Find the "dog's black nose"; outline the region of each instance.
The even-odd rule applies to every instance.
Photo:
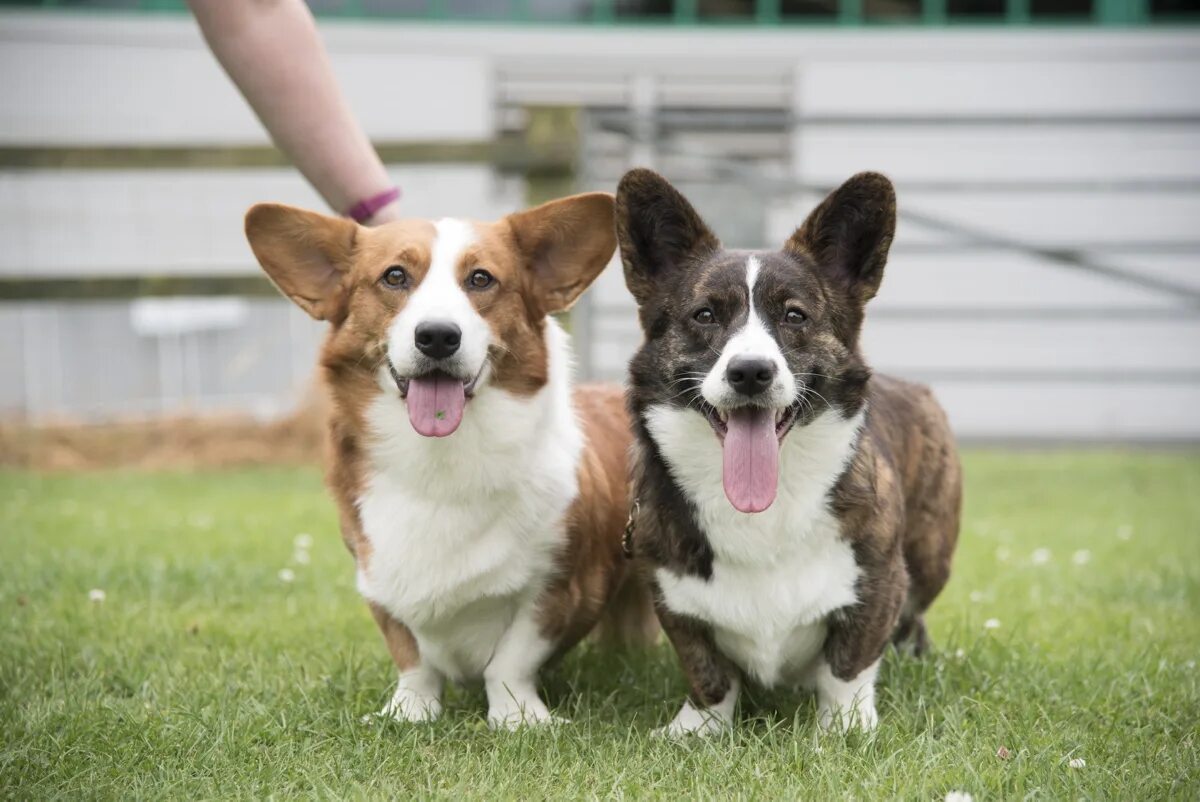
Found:
[[[438,321],[420,323],[415,330],[415,343],[418,350],[432,359],[438,360],[448,358],[458,351],[461,343],[461,328],[452,322]]]
[[[745,396],[755,396],[767,390],[771,385],[776,374],[776,366],[769,360],[752,357],[739,357],[731,360],[727,367],[726,376],[728,382],[735,391]]]

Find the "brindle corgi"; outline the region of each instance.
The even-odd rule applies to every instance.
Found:
[[[778,251],[725,250],[686,199],[658,174],[640,168],[624,175],[617,193],[617,231],[627,284],[638,304],[644,340],[631,364],[628,400],[636,437],[634,553],[654,589],[659,619],[678,654],[690,686],[689,700],[664,731],[670,735],[714,732],[731,725],[742,676],[766,685],[802,685],[816,689],[820,726],[874,728],[877,719],[873,686],[888,641],[909,641],[919,652],[926,647],[923,614],[946,583],[959,528],[961,479],[958,456],[945,415],[928,388],[871,373],[858,348],[865,306],[879,288],[895,225],[895,196],[891,183],[879,174],[858,174],[826,198]]]

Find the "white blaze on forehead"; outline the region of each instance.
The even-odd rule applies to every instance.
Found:
[[[749,255],[746,261],[746,278],[748,313],[745,325],[730,337],[722,351],[719,358],[702,383],[701,392],[707,402],[714,407],[727,408],[738,404],[737,395],[726,381],[726,371],[731,360],[738,357],[759,358],[768,360],[776,365],[776,379],[765,398],[769,405],[781,408],[793,403],[796,394],[795,383],[778,343],[771,333],[760,314],[755,301],[755,287],[762,267],[756,255]]]
[[[415,361],[419,356],[414,340],[416,327],[422,323],[436,321],[456,324],[462,330],[462,339],[458,357],[467,372],[477,373],[485,360],[491,335],[489,326],[477,312],[464,288],[459,269],[464,253],[477,242],[477,233],[472,223],[458,219],[444,218],[435,222],[435,235],[432,245],[429,269],[409,297],[403,309],[393,321],[389,329],[388,350],[391,359],[400,375],[409,375]]]
[[[472,226],[465,221],[445,217],[435,223],[435,238],[432,245],[430,267],[407,306],[405,312],[417,306],[428,319],[433,319],[441,309],[446,311],[446,320],[454,320],[454,313],[466,309],[474,312],[458,278],[458,266],[464,253],[476,240],[476,234]]]
[[[427,278],[444,274],[455,275],[458,263],[464,251],[477,241],[476,231],[469,222],[452,218],[444,218],[434,223],[436,233],[432,249],[430,274]]]

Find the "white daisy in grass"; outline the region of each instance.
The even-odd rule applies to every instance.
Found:
[[[302,549],[296,549],[293,555],[293,560],[296,564],[303,565],[308,565],[311,560],[309,552]]]
[[[1090,550],[1085,549],[1075,551],[1072,557],[1072,562],[1079,567],[1087,564],[1091,561],[1091,555]]]
[[[89,591],[88,595],[89,601],[95,604],[100,604],[106,601],[106,593],[103,589],[94,588]]]
[[[965,649],[959,648],[955,651],[954,655],[956,659],[961,660],[965,659],[966,654]]]
[[[1052,557],[1050,550],[1045,548],[1039,548],[1032,553],[1031,560],[1034,565],[1042,565],[1048,563]]]
[[[295,572],[289,568],[282,568],[278,573],[278,578],[285,583],[290,583],[294,581],[296,577]]]
[[[308,533],[300,533],[295,536],[294,541],[294,546],[298,549],[310,549],[313,543],[313,538]]]
[[[206,530],[212,529],[216,519],[211,515],[206,513],[198,513],[190,516],[188,522],[190,526],[197,529]]]
[[[1000,620],[996,618],[988,618],[984,623],[984,628],[988,630],[992,630],[997,629],[1001,626]]]
[[[945,802],[973,802],[973,796],[968,792],[955,790],[947,793],[945,797]]]
[[[1071,758],[1068,763],[1069,767],[1073,769],[1081,769],[1086,767],[1086,761],[1082,758]]]

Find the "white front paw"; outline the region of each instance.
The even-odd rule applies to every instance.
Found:
[[[704,709],[697,709],[688,701],[682,708],[670,724],[656,729],[651,732],[652,737],[680,738],[688,736],[707,737],[721,733],[732,728],[732,717],[722,706]]]
[[[509,681],[489,680],[487,686],[487,692],[489,703],[488,722],[490,729],[514,731],[524,726],[543,726],[564,723],[568,720],[553,715],[540,698],[532,681],[522,679]]]
[[[568,719],[553,715],[540,700],[535,699],[519,705],[515,704],[492,705],[488,713],[488,725],[491,730],[500,730],[515,731],[523,727],[538,727],[559,724],[569,723]]]
[[[872,732],[878,724],[878,715],[872,700],[859,700],[848,706],[822,699],[818,704],[818,724],[823,731],[847,732],[853,729],[858,729],[864,732]]]
[[[875,706],[875,681],[880,663],[878,659],[851,679],[843,680],[834,675],[828,662],[823,660],[815,673],[818,707],[818,722],[821,730],[846,732],[856,729],[866,732],[873,731],[879,722]]]
[[[379,713],[379,717],[390,718],[399,722],[418,723],[426,723],[436,721],[442,713],[442,704],[436,696],[425,695],[408,688],[398,688],[392,698]]]

